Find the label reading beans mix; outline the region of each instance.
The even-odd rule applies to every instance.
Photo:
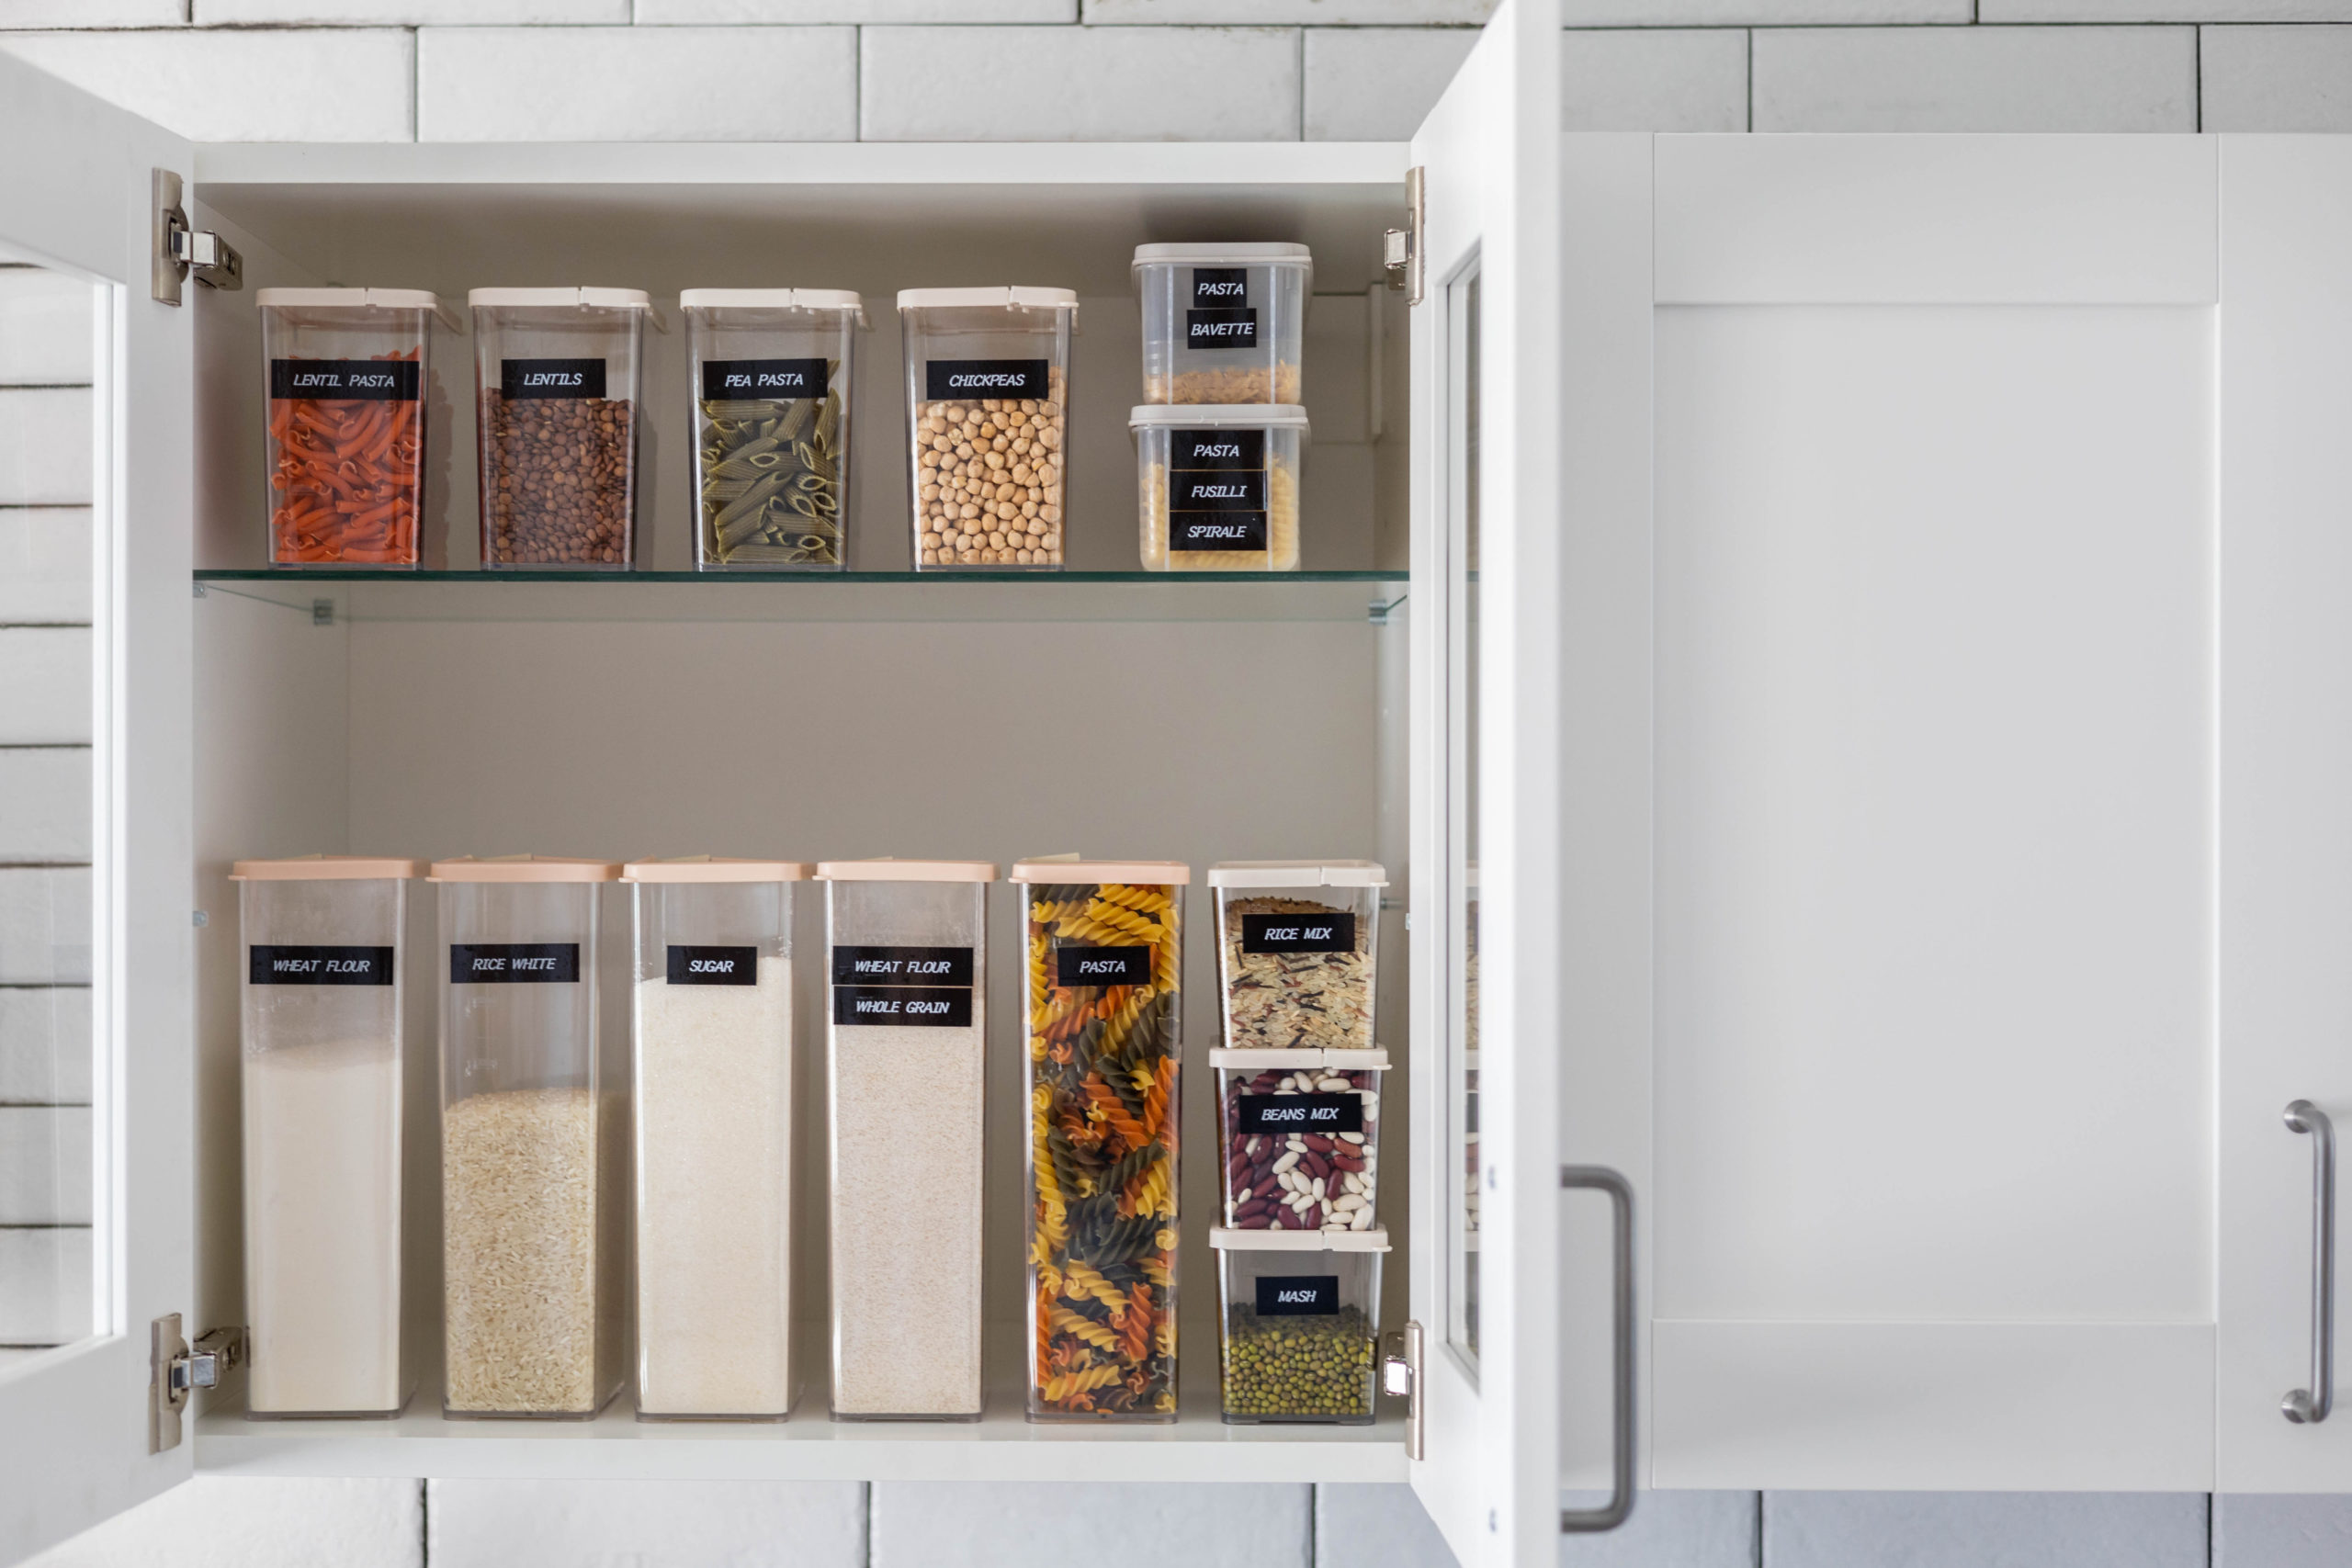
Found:
[[[1363,1097],[1351,1092],[1275,1095],[1245,1095],[1238,1098],[1233,1129],[1237,1134],[1308,1133],[1361,1133],[1363,1129]]]

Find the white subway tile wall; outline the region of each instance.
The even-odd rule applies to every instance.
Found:
[[[2352,132],[2352,26],[2214,26],[2201,28],[2202,129],[2210,131]]]
[[[201,1476],[31,1560],[36,1568],[424,1568],[424,1495],[417,1482],[402,1480],[326,1480]],[[517,1564],[548,1560],[526,1556],[508,1560]],[[628,1559],[608,1556],[602,1562],[626,1562]]]
[[[1860,28],[1758,29],[1752,37],[1752,130],[1807,132],[1883,130],[1930,132],[2040,131],[2194,131],[2197,128],[2197,39],[2194,28],[2141,27]]]
[[[1562,33],[1562,90],[1564,130],[1743,131],[1748,128],[1749,32],[1732,28],[1692,29],[1566,29]]]
[[[2177,1494],[1768,1493],[1761,1503],[1761,1562],[1769,1568],[1851,1568],[1898,1562],[1907,1568],[1979,1568],[1996,1562],[2007,1568],[2208,1568],[2208,1497]]]
[[[2211,1568],[2336,1568],[2352,1560],[2352,1497],[2320,1495],[2224,1495],[2213,1497]]]
[[[520,1563],[564,1568],[592,1564],[726,1564],[729,1568],[863,1568],[866,1562],[867,1489],[859,1483],[487,1481],[438,1480],[428,1483],[425,1560],[435,1568],[516,1568]]]
[[[1305,31],[1302,56],[1304,85],[1303,134],[1306,141],[1396,141],[1408,139],[1476,42],[1478,34],[1472,28],[1317,28]]]
[[[1305,1568],[1310,1540],[1312,1488],[1305,1484],[1229,1484],[1206,1490],[1186,1483],[1119,1483],[1076,1486],[1065,1483],[881,1483],[873,1487],[870,1568],[995,1568],[1066,1560],[1076,1541],[1114,1542],[1120,1568]]]

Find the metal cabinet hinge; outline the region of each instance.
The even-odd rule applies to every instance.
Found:
[[[1419,1461],[1424,1457],[1424,1428],[1421,1373],[1423,1330],[1418,1322],[1408,1321],[1402,1330],[1385,1336],[1385,1355],[1382,1366],[1384,1393],[1408,1400],[1406,1442],[1408,1460]]]
[[[170,170],[157,169],[153,172],[154,251],[152,263],[152,296],[157,301],[175,306],[181,304],[183,282],[192,275],[197,282],[211,288],[232,291],[242,288],[242,261],[237,252],[217,233],[192,230],[182,205],[182,177]]]
[[[1407,172],[1408,228],[1385,231],[1383,261],[1391,288],[1408,291],[1408,306],[1420,304],[1424,294],[1425,223],[1424,169],[1417,165]]]
[[[224,1373],[243,1362],[246,1340],[243,1327],[215,1328],[201,1334],[192,1348],[183,1336],[181,1314],[169,1314],[155,1319],[151,1326],[151,1452],[160,1452],[177,1447],[182,1439],[182,1418],[194,1389],[217,1387]]]

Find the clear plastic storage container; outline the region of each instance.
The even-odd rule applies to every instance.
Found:
[[[1085,862],[1072,855],[1023,861],[1011,873],[1022,888],[1028,982],[1027,1284],[1030,1305],[1028,1414],[1031,1420],[1174,1421],[1176,1416],[1179,1111],[1182,891],[1192,874],[1179,862]]]
[[[634,562],[643,331],[652,313],[648,296],[639,290],[594,288],[477,288],[469,293],[476,351],[481,564],[486,568],[534,567],[626,570]]]
[[[1209,1055],[1218,1078],[1220,1155],[1223,1176],[1223,1224],[1228,1227],[1259,1230],[1370,1230],[1376,1223],[1381,1083],[1389,1063],[1385,1050],[1272,1051],[1218,1049]]]
[[[272,565],[416,567],[424,488],[432,322],[438,318],[455,331],[458,321],[428,291],[354,288],[262,288],[257,293],[267,400],[266,463],[269,479],[268,559]]]
[[[693,858],[629,862],[621,874],[632,886],[636,943],[632,997],[632,1120],[634,1124],[636,1404],[639,1418],[783,1418],[797,1393],[790,1350],[794,1043],[792,892],[810,869],[799,863]]]
[[[1309,426],[1304,409],[1290,405],[1255,406],[1145,405],[1131,410],[1130,427],[1137,450],[1141,565],[1154,571],[1290,571],[1300,568],[1300,466]]]
[[[983,1406],[982,1353],[986,1016],[986,892],[998,872],[990,862],[877,860],[821,863],[817,873],[827,884],[832,1414],[836,1419],[978,1419]]]
[[[246,1404],[249,1417],[395,1416],[414,1385],[401,1357],[402,964],[408,882],[422,872],[415,862],[349,856],[236,862],[245,964],[242,993],[242,1077],[246,1318],[251,1371]]]
[[[1374,1418],[1382,1259],[1389,1246],[1385,1228],[1340,1233],[1216,1229],[1210,1235],[1219,1263],[1222,1312],[1222,1408],[1227,1424],[1296,1422],[1369,1425]]]
[[[1064,562],[1064,508],[1070,335],[1078,303],[1074,291],[1058,288],[1013,287],[910,289],[899,294],[908,384],[916,570],[970,569],[1059,570]]]
[[[679,303],[686,322],[694,405],[695,558],[699,570],[841,570],[846,565],[845,531],[850,513],[850,415],[854,380],[855,331],[865,324],[862,300],[854,291],[809,289],[697,289],[684,290]]]
[[[1371,1049],[1374,1038],[1380,890],[1388,886],[1385,867],[1368,861],[1219,863],[1207,874],[1216,897],[1225,1047],[1238,1049]]]
[[[590,1418],[615,1394],[621,1381],[626,1249],[627,1029],[605,1027],[598,968],[600,932],[618,864],[523,856],[436,862],[441,966],[442,1171],[445,1311],[445,1416]]]
[[[1300,404],[1304,313],[1311,291],[1312,260],[1307,245],[1283,243],[1242,243],[1219,244],[1155,243],[1137,247],[1131,268],[1142,301],[1144,400],[1154,404]]]

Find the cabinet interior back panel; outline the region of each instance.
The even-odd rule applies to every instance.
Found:
[[[2211,311],[2194,307],[1759,307],[1665,308],[1657,312],[1657,1312],[1668,1319],[2211,1321],[2212,1239],[2213,378]]]

